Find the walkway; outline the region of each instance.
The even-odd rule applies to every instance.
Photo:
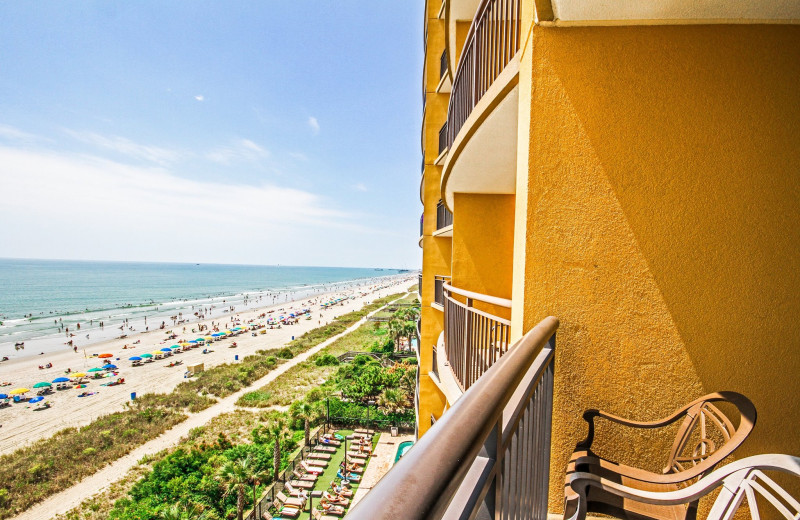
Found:
[[[104,490],[115,481],[121,478],[146,455],[153,455],[178,443],[182,437],[186,436],[192,428],[202,426],[218,415],[234,411],[236,401],[244,394],[271,382],[291,368],[328,346],[337,339],[354,331],[384,307],[370,313],[341,333],[328,339],[304,353],[293,358],[250,385],[221,400],[213,406],[195,414],[190,414],[186,420],[154,439],[141,446],[73,486],[48,498],[13,518],[11,520],[40,520],[64,513],[80,505],[85,499]]]
[[[351,505],[351,508],[363,498],[393,466],[397,452],[398,446],[405,441],[414,441],[414,435],[401,435],[393,438],[389,432],[382,432],[362,478],[362,481],[356,492]]]

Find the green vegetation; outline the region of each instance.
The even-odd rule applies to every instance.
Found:
[[[196,378],[180,384],[170,394],[147,394],[140,396],[125,410],[100,417],[81,429],[67,428],[46,439],[38,441],[29,446],[0,457],[0,520],[13,516],[27,509],[36,503],[70,486],[184,420],[187,413],[195,413],[208,407],[217,401],[208,396],[225,397],[263,377],[279,363],[274,351],[258,351],[255,355],[247,356],[240,363],[219,365],[202,373]],[[288,344],[293,356],[310,349],[353,324],[370,312],[402,295],[395,294],[377,300],[361,309],[336,318],[331,324],[311,330]],[[118,518],[151,518],[145,515]]]

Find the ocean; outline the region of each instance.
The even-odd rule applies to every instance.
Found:
[[[12,259],[0,259],[0,356],[17,357],[63,348],[67,340],[83,345],[120,336],[123,324],[126,333],[158,326],[164,320],[171,326],[173,316],[190,317],[199,309],[235,307],[237,311],[305,298],[316,293],[340,290],[355,286],[379,283],[381,278],[402,273],[398,270],[358,268],[119,262]],[[23,342],[25,349],[15,348],[15,344]]]

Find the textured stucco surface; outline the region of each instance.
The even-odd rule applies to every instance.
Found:
[[[800,393],[800,269],[800,26],[715,26],[536,28],[533,36],[530,147],[526,225],[524,331],[549,314],[559,317],[554,405],[550,510],[561,511],[564,467],[574,444],[586,434],[580,413],[587,408],[599,408],[640,420],[658,418],[708,391],[737,390],[751,398],[759,411],[758,424],[738,455],[775,452],[799,455]],[[670,438],[634,437],[600,429],[597,446],[601,453],[659,470]]]
[[[479,293],[502,298],[510,299],[512,295],[513,250],[514,230],[514,195],[456,193],[454,197],[454,210],[458,217],[458,225],[454,226],[452,242],[452,282],[455,287]],[[510,310],[476,301],[475,306],[480,309],[510,320]]]

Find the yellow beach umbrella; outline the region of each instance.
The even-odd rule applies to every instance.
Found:
[[[8,393],[11,395],[17,395],[26,393],[30,391],[28,388],[19,388],[12,390]]]
[[[80,372],[78,373],[70,374],[73,376],[71,377],[77,378],[86,377],[86,373]]]
[[[185,342],[181,343],[180,342],[180,346],[184,347],[191,346],[191,343]]]
[[[154,351],[150,353],[155,356],[155,355],[159,355],[163,356],[164,354],[164,352],[160,351],[156,350],[158,351]]]

